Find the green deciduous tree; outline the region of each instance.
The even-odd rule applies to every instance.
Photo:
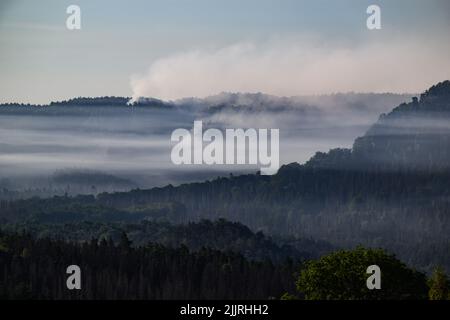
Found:
[[[338,251],[323,257],[321,259],[308,262],[300,273],[296,283],[297,289],[307,300],[343,300],[400,299],[427,299],[427,288],[425,275],[409,268],[393,256],[386,253],[380,249],[368,249],[359,247],[354,250],[348,251]],[[367,279],[371,274],[367,274],[367,268],[372,265],[378,265],[381,270],[381,289],[368,289],[366,283]]]

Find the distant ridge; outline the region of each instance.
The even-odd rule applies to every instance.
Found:
[[[319,152],[307,162],[306,166],[336,168],[352,168],[365,169],[369,168],[382,169],[395,169],[404,168],[408,169],[431,170],[450,169],[450,80],[436,84],[420,95],[420,99],[413,97],[411,102],[401,104],[387,114],[382,114],[377,122],[367,131],[365,135],[356,139],[352,149],[334,149],[326,153]]]
[[[102,96],[104,97],[79,97],[61,101],[53,101],[48,104],[12,103],[6,103],[0,104],[0,107],[10,106],[25,107],[33,106],[34,107],[64,106],[118,106],[122,107],[129,106],[140,106],[163,107],[173,107],[173,103],[163,101],[158,99],[152,98],[142,98],[135,102],[130,104],[131,97]]]

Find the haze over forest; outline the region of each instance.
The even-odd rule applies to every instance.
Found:
[[[0,221],[0,299],[450,299],[450,244],[450,83],[449,0],[378,0],[371,14],[366,1],[280,0],[175,1],[157,0],[124,2],[78,0],[71,14],[66,1],[46,1],[0,0]],[[171,136],[175,129],[193,130],[195,120],[202,122],[205,129],[279,129],[279,169],[274,175],[264,175],[263,165],[174,165]],[[83,290],[67,290],[65,267],[76,263],[83,271]],[[381,267],[383,290],[369,290],[366,279],[368,265]],[[372,18],[378,26],[370,28]]]
[[[381,113],[389,111],[391,107],[411,99],[411,95],[385,94],[341,94],[318,96],[290,97],[279,97],[262,94],[222,93],[205,99],[189,98],[166,102],[154,99],[141,99],[141,104],[127,105],[127,98],[104,97],[100,98],[77,98],[69,101],[52,103],[46,106],[32,106],[0,105],[0,127],[2,137],[0,153],[0,167],[3,179],[9,179],[9,188],[15,189],[39,187],[64,184],[54,181],[55,174],[67,177],[71,172],[82,173],[86,178],[89,174],[107,174],[117,176],[118,181],[111,180],[111,187],[103,190],[114,190],[114,185],[121,190],[128,187],[149,187],[195,180],[202,178],[241,172],[256,172],[257,168],[251,165],[237,166],[174,166],[170,160],[171,143],[170,138],[172,131],[178,128],[192,129],[194,120],[203,120],[204,126],[222,129],[229,128],[280,128],[280,164],[293,162],[305,163],[316,151],[327,151],[332,148],[351,146],[354,138],[363,134]],[[86,187],[96,183],[84,181]],[[105,182],[97,191],[109,185]],[[72,192],[81,191],[73,188]]]

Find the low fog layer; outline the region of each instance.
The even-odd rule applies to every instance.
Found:
[[[389,111],[400,103],[411,99],[411,95],[379,94],[341,94],[322,96],[310,96],[285,98],[261,94],[239,94],[224,93],[202,99],[187,98],[168,103],[163,107],[119,106],[71,106],[57,105],[40,107],[0,106],[0,178],[9,178],[8,187],[13,188],[64,185],[69,184],[70,180],[56,179],[54,175],[58,170],[81,172],[85,170],[96,176],[94,181],[99,181],[99,175],[112,174],[125,183],[120,189],[135,187],[150,187],[209,178],[230,173],[255,172],[259,167],[243,166],[209,166],[205,165],[179,166],[172,164],[170,154],[173,143],[169,140],[173,130],[179,128],[191,129],[195,120],[203,120],[205,128],[280,128],[280,164],[306,161],[317,151],[325,151],[338,147],[350,147],[356,137],[362,135],[378,118],[381,113]],[[95,185],[97,192],[102,189]],[[101,181],[107,180],[103,175]]]

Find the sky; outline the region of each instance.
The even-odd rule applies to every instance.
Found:
[[[206,96],[225,91],[256,92],[287,96],[355,91],[360,92],[421,92],[437,82],[450,78],[449,40],[450,22],[450,0],[397,0],[393,1],[357,0],[226,0],[157,0],[153,1],[61,0],[0,0],[0,102],[18,102],[41,103],[81,96],[101,96],[110,95],[134,97],[149,96],[169,100],[190,96]],[[66,25],[66,8],[74,3],[81,8],[81,30],[67,30]],[[381,7],[381,30],[368,30],[366,26],[367,8],[371,3]]]

